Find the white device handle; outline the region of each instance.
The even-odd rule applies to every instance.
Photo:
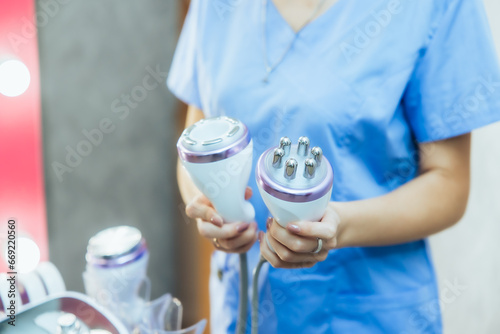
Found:
[[[216,210],[227,223],[240,222],[252,222],[255,217],[255,210],[251,203],[244,199],[245,190],[250,174],[252,166],[253,145],[251,141],[244,150],[233,156],[228,159],[218,161],[210,163],[193,163],[185,161],[181,162],[187,170],[193,182],[198,188],[211,202]]]

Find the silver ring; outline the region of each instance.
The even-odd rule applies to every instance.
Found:
[[[323,242],[321,238],[317,238],[318,242],[317,248],[311,252],[314,254],[317,254],[318,253],[322,250]]]
[[[222,248],[219,243],[217,238],[213,238],[212,241],[212,242],[216,248]]]

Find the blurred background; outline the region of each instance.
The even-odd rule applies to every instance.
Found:
[[[44,183],[50,259],[61,271],[69,290],[83,291],[82,274],[85,264],[84,256],[88,239],[97,232],[107,227],[122,224],[137,226],[143,233],[152,252],[149,269],[154,298],[170,291],[185,304],[185,324],[189,325],[208,315],[208,264],[211,246],[197,236],[196,226],[185,217],[175,178],[176,142],[184,123],[185,107],[166,90],[165,81],[185,14],[189,3],[181,0],[100,0],[37,0],[35,9],[39,20],[38,29]],[[472,186],[468,210],[463,220],[453,228],[430,238],[441,289],[440,302],[444,318],[445,333],[500,333],[500,327],[500,262],[500,244],[496,241],[500,233],[500,150],[489,143],[500,143],[500,123],[475,131],[473,138],[472,171]],[[57,169],[58,163],[64,163],[71,151],[75,150],[88,133],[103,126],[104,121],[108,130],[100,142],[92,147],[89,154],[76,160],[70,170]],[[500,54],[500,1],[485,0],[497,46]]]
[[[84,291],[81,275],[85,265],[84,256],[88,239],[103,228],[122,224],[136,226],[141,230],[151,251],[148,276],[152,279],[152,299],[169,292],[180,299],[185,307],[185,325],[191,325],[208,314],[207,301],[199,299],[200,295],[208,296],[204,290],[207,280],[201,275],[200,242],[195,232],[195,227],[184,215],[184,208],[176,185],[175,168],[177,159],[176,142],[183,128],[185,107],[181,105],[166,88],[165,82],[183,20],[189,5],[188,1],[149,0],[145,1],[87,1],[73,0],[59,5],[47,24],[39,30],[39,43],[42,96],[42,115],[45,181],[50,258],[60,269],[69,290]],[[57,174],[52,166],[54,162],[64,163],[68,152],[67,146],[75,150],[79,142],[86,139],[82,131],[98,129],[103,119],[111,119],[111,130],[70,173]],[[46,12],[50,1],[38,0],[37,12]]]

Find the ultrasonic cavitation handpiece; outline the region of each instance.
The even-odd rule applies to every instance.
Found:
[[[253,144],[248,128],[238,120],[223,116],[201,120],[184,130],[176,145],[183,166],[188,172],[197,188],[210,200],[216,210],[222,217],[226,223],[241,222],[253,222],[256,213],[250,202],[246,201],[244,197],[252,166]],[[240,290],[239,313],[236,333],[241,334],[245,333],[246,327],[248,297],[248,270],[246,253],[240,253]]]
[[[278,148],[271,148],[260,156],[256,169],[256,178],[260,193],[266,205],[277,222],[284,227],[291,222],[304,220],[309,221],[319,221],[322,217],[330,200],[333,182],[333,170],[327,159],[323,156],[321,148],[317,147],[309,149],[310,143],[308,137],[300,137],[297,145],[290,145],[290,139],[282,137]]]
[[[252,166],[253,144],[247,127],[241,121],[225,116],[203,119],[184,130],[176,145],[183,166],[188,172],[196,186],[212,203],[225,222],[250,222],[254,220],[255,211],[252,205],[244,199],[245,189],[247,185]]]

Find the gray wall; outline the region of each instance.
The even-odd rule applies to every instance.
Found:
[[[39,32],[42,97],[46,194],[50,242],[50,257],[62,272],[68,289],[83,291],[81,274],[84,269],[84,256],[88,238],[105,227],[121,224],[135,225],[141,229],[152,250],[149,274],[152,279],[153,297],[168,292],[178,293],[179,286],[174,268],[179,267],[175,255],[179,222],[182,218],[178,209],[179,199],[175,178],[177,101],[166,89],[164,79],[160,74],[159,83],[148,73],[159,68],[162,73],[168,70],[177,39],[180,15],[178,1],[132,0],[39,0],[36,5],[41,18]],[[82,131],[100,128],[103,137],[101,142],[95,130],[95,141],[91,145]],[[70,149],[85,155],[80,159],[72,157],[69,163],[65,160]],[[129,107],[119,99],[129,96]],[[59,170],[54,171],[55,162]]]
[[[454,334],[467,334],[472,333],[495,334],[500,332],[500,245],[499,241],[500,234],[500,124],[495,124],[474,132],[473,137],[472,154],[471,191],[467,213],[460,223],[430,239],[441,289],[440,298],[444,321],[445,333]],[[500,5],[499,0],[485,0],[498,52],[500,54]]]

